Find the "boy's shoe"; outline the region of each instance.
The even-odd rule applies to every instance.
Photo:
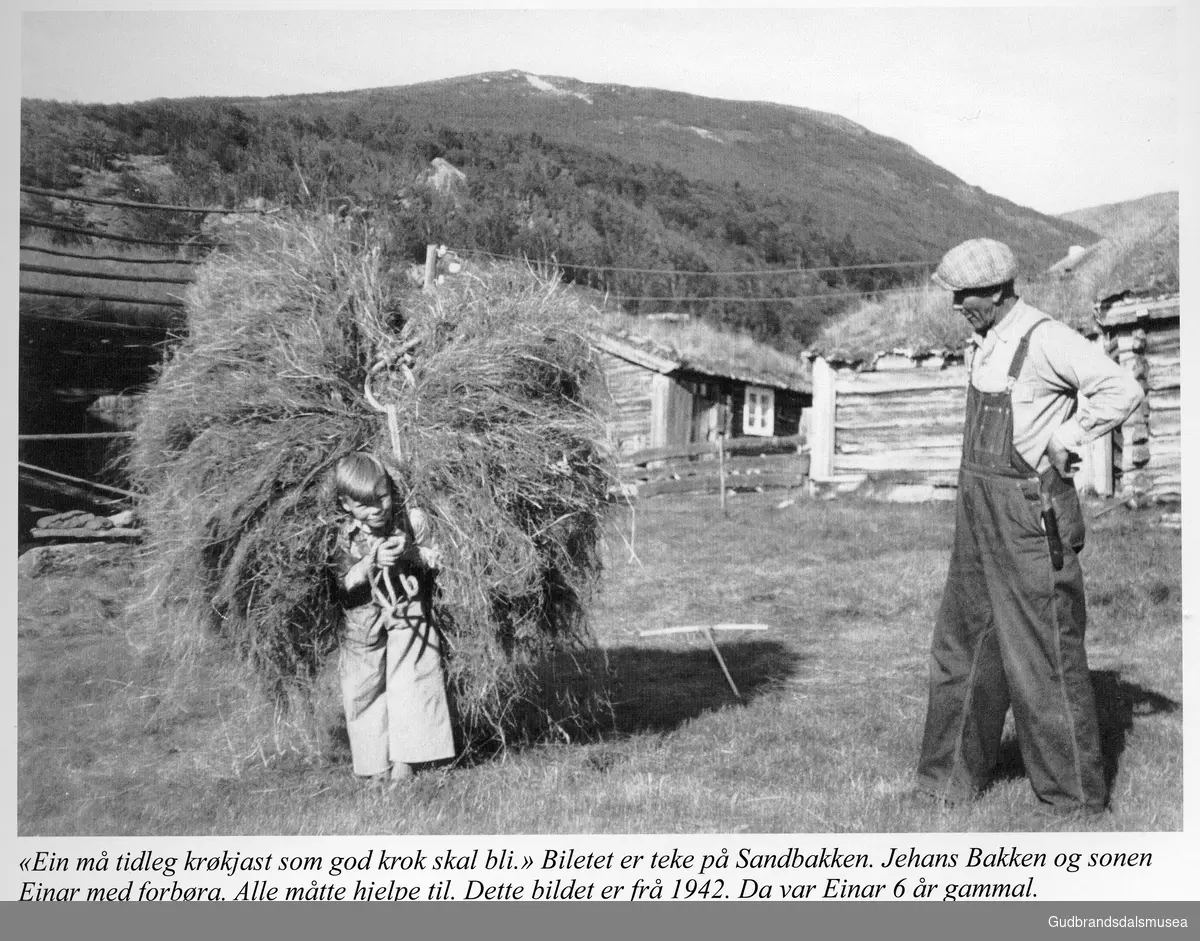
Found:
[[[372,775],[366,776],[362,776],[360,780],[364,788],[372,790],[386,788],[390,779],[390,771],[383,771]]]
[[[411,780],[414,774],[412,766],[404,762],[395,762],[390,773],[390,778],[387,789],[392,790],[405,785]]]

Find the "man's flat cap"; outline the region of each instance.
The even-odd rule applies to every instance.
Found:
[[[941,288],[952,291],[990,287],[999,285],[1014,279],[1018,272],[1017,261],[1011,249],[1002,242],[986,238],[978,238],[963,242],[946,253],[932,277],[932,281]]]

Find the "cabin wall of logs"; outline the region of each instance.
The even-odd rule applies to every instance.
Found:
[[[884,499],[917,501],[954,498],[961,451],[968,371],[959,359],[942,355],[911,356],[899,351],[877,356],[870,368],[817,358],[813,362],[813,399],[810,417],[810,491],[818,497],[853,492]],[[1145,402],[1118,430],[1086,447],[1076,485],[1082,491],[1105,496],[1172,501],[1181,497],[1180,301],[1176,295],[1167,298],[1129,300],[1097,308],[1100,332],[1094,341],[1135,376],[1146,392]]]
[[[610,399],[606,431],[610,443],[623,455],[650,447],[653,439],[653,405],[661,387],[668,382],[665,376],[610,354],[600,353]]]
[[[878,356],[870,370],[818,358],[813,361],[813,403],[810,424],[810,489],[816,497],[851,492],[897,501],[919,501],[954,498],[961,453],[967,374],[961,359],[950,359],[941,354],[916,357],[899,352]]]
[[[1099,309],[1098,318],[1110,353],[1140,382],[1147,396],[1143,404],[1124,424],[1113,440],[1113,494],[1124,497],[1145,497],[1158,500],[1176,500],[1181,498],[1181,428],[1180,299],[1176,295],[1166,298],[1124,301]]]
[[[805,438],[801,425],[811,397],[806,388],[787,387],[767,377],[723,375],[685,364],[664,347],[643,339],[637,343],[597,334],[591,338],[607,387],[606,436],[618,459],[622,480],[629,491],[645,496],[661,493],[710,492],[726,489],[760,489],[803,486],[809,458],[802,451]],[[762,408],[756,413],[760,427],[748,428],[745,421],[752,395],[770,398],[770,423],[767,427]]]

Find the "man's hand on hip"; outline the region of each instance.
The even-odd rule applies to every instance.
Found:
[[[1047,455],[1052,465],[1058,470],[1059,474],[1065,478],[1073,477],[1079,469],[1081,464],[1081,453],[1068,448],[1060,442],[1052,438],[1047,446]]]

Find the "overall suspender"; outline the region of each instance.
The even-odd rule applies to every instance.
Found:
[[[1007,476],[1036,476],[1036,471],[1013,447],[1013,414],[1011,392],[1019,376],[1028,352],[1031,334],[1050,318],[1042,318],[1033,324],[1021,338],[1011,360],[1004,390],[1000,392],[980,392],[970,380],[968,384],[967,420],[964,430],[963,465],[974,470]],[[976,363],[972,361],[972,380]]]

